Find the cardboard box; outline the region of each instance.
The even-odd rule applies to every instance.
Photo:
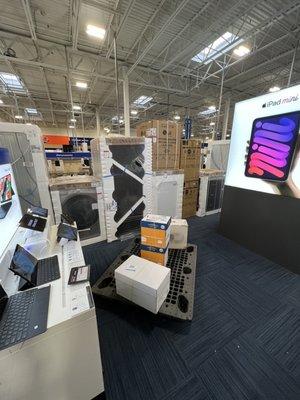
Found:
[[[195,180],[193,181],[185,181],[184,185],[183,196],[183,201],[182,214],[183,218],[186,218],[195,215],[197,210],[198,197],[199,189],[199,180]]]
[[[122,264],[115,270],[116,290],[117,294],[152,312],[156,314],[165,300],[170,288],[170,269],[156,264],[152,262],[133,255],[132,255]]]
[[[182,214],[183,218],[188,218],[196,215],[197,210],[197,206],[195,205],[183,205]]]
[[[142,245],[149,246],[153,246],[159,248],[167,248],[169,242],[170,236],[170,232],[171,216],[164,216],[152,214],[147,214],[141,221],[141,241]]]
[[[199,178],[199,173],[201,153],[201,141],[196,139],[192,139],[190,140],[182,140],[181,143],[180,164],[180,168],[184,170],[185,180],[187,181],[191,180],[195,180]]]
[[[167,265],[168,257],[168,247],[163,248],[159,248],[154,246],[148,246],[141,244],[141,257],[145,259],[153,262],[162,266],[166,266]]]
[[[156,156],[154,153],[152,156],[152,168],[153,170],[172,169],[179,169],[179,154],[163,155]]]
[[[186,220],[184,219],[175,219],[173,218],[171,222],[171,230],[170,237],[169,248],[174,249],[184,249],[187,247],[188,229],[188,225]]]

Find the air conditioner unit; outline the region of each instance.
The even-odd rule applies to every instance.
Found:
[[[54,220],[51,199],[49,191],[49,182],[48,167],[45,154],[40,127],[34,125],[30,125],[9,123],[0,123],[0,146],[8,149],[10,154],[12,166],[22,210],[23,213],[27,211],[29,205],[41,206],[48,209],[52,223]]]
[[[90,176],[79,176],[73,177],[69,176],[67,177],[60,177],[51,179],[50,184],[50,188],[56,224],[61,221],[61,214],[64,213],[70,216],[76,221],[82,246],[102,241],[106,239],[106,232],[104,212],[102,182]]]
[[[199,200],[198,201],[199,207],[196,215],[200,217],[220,212],[223,198],[224,185],[225,175],[223,171],[215,170],[207,170],[205,169],[200,172]]]
[[[109,242],[117,239],[124,239],[133,236],[139,232],[140,226],[140,221],[144,215],[152,211],[152,144],[151,139],[139,138],[133,138],[115,137],[113,138],[99,138],[91,140],[92,167],[95,176],[102,179],[103,185],[105,211],[107,234],[107,239]]]

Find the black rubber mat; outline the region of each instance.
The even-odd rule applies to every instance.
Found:
[[[166,299],[159,310],[159,314],[183,320],[192,320],[193,315],[194,297],[196,269],[197,250],[197,246],[188,244],[188,248],[181,250],[170,249],[167,267],[171,268],[171,273],[170,290]],[[129,301],[116,294],[116,289],[114,275],[114,271],[128,258],[132,255],[140,256],[140,239],[136,238],[115,260],[93,286],[92,290],[94,294],[114,300],[127,302]]]

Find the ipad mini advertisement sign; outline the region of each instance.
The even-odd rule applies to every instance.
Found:
[[[300,137],[299,133],[300,117],[300,86],[296,86],[238,103],[235,107],[231,143],[226,181],[226,185],[274,194],[300,198]]]
[[[12,168],[9,162],[9,157],[7,149],[0,148],[0,258],[3,253],[5,249],[15,232],[18,226],[19,221],[22,215],[21,210],[14,179]]]

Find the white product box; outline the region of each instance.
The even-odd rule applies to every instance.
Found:
[[[187,247],[188,229],[188,225],[186,220],[184,219],[172,219],[171,224],[171,232],[169,246],[170,249],[183,249]]]
[[[152,312],[156,314],[165,300],[169,291],[170,285],[170,269],[136,256],[132,255],[122,264],[115,270],[116,290],[117,294]]]

